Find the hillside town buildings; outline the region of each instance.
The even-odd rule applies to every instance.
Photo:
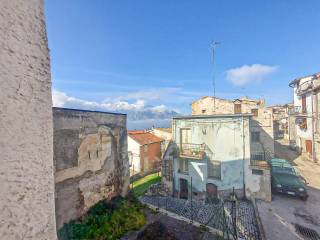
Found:
[[[290,141],[295,140],[295,127],[294,118],[289,114],[291,113],[294,106],[291,102],[290,104],[278,105],[270,106],[266,108],[271,109],[272,109],[273,120],[274,136],[275,139],[285,139]]]
[[[295,141],[297,146],[297,150],[301,153],[306,157],[315,161],[318,161],[320,157],[320,152],[319,123],[319,116],[320,106],[319,102],[320,96],[320,73],[315,74],[295,79],[288,85],[293,88],[294,103],[294,107],[291,112],[291,116],[293,116],[295,121],[295,128],[296,136]]]
[[[173,143],[170,147],[171,151],[164,158],[172,161],[172,169],[173,173],[171,181],[174,196],[181,198],[196,198],[203,199],[221,197],[221,198],[228,197],[231,192],[235,191],[239,197],[256,197],[271,201],[270,175],[270,171],[265,159],[253,159],[251,154],[250,133],[250,122],[251,114],[217,114],[211,115],[176,117],[173,120]],[[170,184],[170,176],[163,175],[167,185]]]
[[[265,158],[266,156],[258,155],[263,153],[265,155],[270,158],[274,156],[274,144],[273,121],[272,109],[266,108],[264,99],[255,100],[244,97],[240,99],[231,100],[218,98],[214,97],[210,97],[206,96],[192,103],[192,115],[205,115],[228,114],[252,114],[252,118],[250,120],[250,125],[251,151],[255,158]]]
[[[173,140],[163,158],[163,181],[170,189],[170,183],[174,195],[181,198],[189,198],[193,193],[197,198],[218,197],[226,197],[234,189],[240,197],[254,197],[271,201],[270,171],[267,161],[274,156],[274,146],[272,110],[266,108],[264,100],[251,100],[246,98],[231,100],[209,97],[204,97],[192,103],[192,116],[182,117],[174,117],[173,122]]]

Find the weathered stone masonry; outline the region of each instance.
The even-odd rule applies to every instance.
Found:
[[[54,136],[54,153],[56,192],[56,206],[57,228],[63,227],[62,224],[79,217],[87,211],[89,207],[103,199],[109,199],[115,195],[126,195],[129,184],[129,163],[127,153],[127,142],[126,115],[92,111],[87,111],[57,108],[53,108]]]
[[[54,199],[53,155],[52,134],[52,106],[51,93],[50,62],[43,11],[43,0],[0,0],[0,7],[0,145],[1,154],[0,161],[0,239],[56,239]]]

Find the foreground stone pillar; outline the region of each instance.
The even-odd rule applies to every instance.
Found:
[[[0,154],[0,239],[56,239],[54,196],[52,120],[52,107],[50,69],[50,63],[45,26],[42,0],[0,0]]]

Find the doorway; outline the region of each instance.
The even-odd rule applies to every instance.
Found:
[[[185,179],[181,179],[179,180],[180,186],[180,198],[184,199],[188,199],[188,181]]]
[[[217,187],[216,185],[211,183],[207,183],[206,186],[206,191],[208,200],[209,199],[213,199],[217,198]]]
[[[309,156],[312,156],[312,140],[307,140],[305,141],[306,147],[306,152],[307,152]]]

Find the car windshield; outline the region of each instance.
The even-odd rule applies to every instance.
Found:
[[[285,173],[296,174],[295,170],[291,167],[280,167],[274,166],[273,168],[272,166],[272,171],[276,173]]]

